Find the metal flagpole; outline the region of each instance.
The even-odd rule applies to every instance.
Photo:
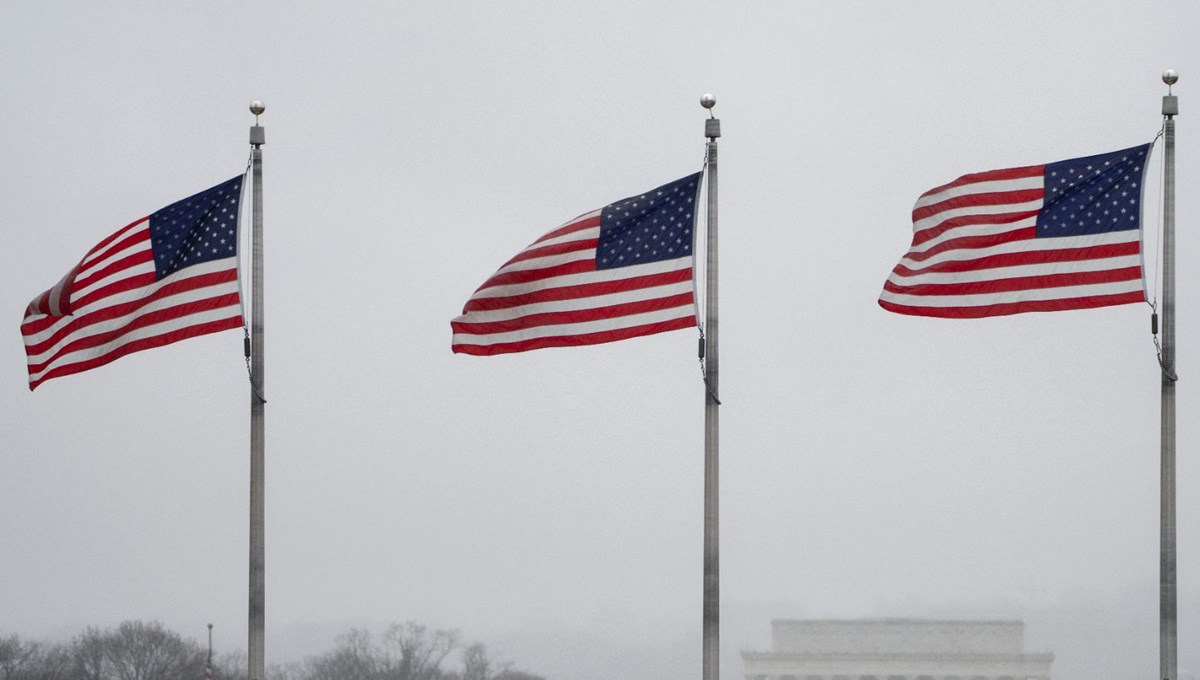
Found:
[[[710,111],[710,118],[706,120],[708,188],[706,266],[706,314],[703,349],[705,364],[704,379],[706,384],[705,415],[704,551],[703,600],[703,657],[702,680],[717,680],[719,676],[719,508],[718,500],[719,424],[718,297],[717,247],[717,139],[720,135],[720,121],[712,116],[711,110],[717,101],[710,93],[701,98],[701,105]]]
[[[1176,376],[1175,369],[1175,214],[1174,206],[1175,192],[1175,116],[1178,112],[1178,101],[1169,88],[1178,80],[1178,74],[1170,68],[1161,75],[1168,88],[1168,95],[1163,97],[1162,110],[1164,117],[1164,194],[1162,326],[1161,365],[1161,436],[1160,529],[1160,679],[1177,680],[1177,610],[1175,456],[1176,452],[1175,391]]]
[[[252,296],[250,328],[251,388],[250,527],[248,634],[249,662],[248,680],[264,680],[265,671],[264,654],[265,605],[264,480],[265,425],[264,420],[264,341],[262,205],[262,146],[265,142],[265,129],[258,125],[258,118],[266,109],[261,101],[255,100],[249,107],[255,118],[255,125],[250,128],[253,191],[252,206],[253,215],[252,236]]]

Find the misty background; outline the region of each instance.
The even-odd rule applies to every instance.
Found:
[[[1200,5],[1187,2],[617,2],[52,2],[0,4],[0,305],[11,324],[0,358],[0,633],[50,640],[131,619],[154,620],[199,641],[211,622],[219,652],[246,648],[249,389],[239,332],[220,333],[138,355],[28,391],[18,324],[28,301],[55,283],[95,242],[136,218],[243,172],[252,99],[264,100],[267,663],[323,652],[339,632],[405,621],[458,630],[524,670],[553,679],[694,678],[700,667],[704,394],[691,330],[599,346],[483,358],[451,355],[449,321],[494,269],[538,236],[573,216],[701,169],[704,139],[700,94],[713,92],[724,135],[720,140],[722,677],[741,677],[740,650],[768,650],[771,618],[927,617],[1024,619],[1027,649],[1056,652],[1055,678],[1151,676],[1158,670],[1159,381],[1147,305],[964,321],[892,316],[875,304],[884,279],[911,242],[910,210],[919,193],[968,172],[1062,160],[1146,143],[1160,130],[1161,70],[1178,69],[1178,538],[1180,678],[1200,675],[1200,624],[1197,364],[1200,284],[1194,82],[1200,83]],[[1161,146],[1155,149],[1145,201],[1146,272],[1157,282]]]

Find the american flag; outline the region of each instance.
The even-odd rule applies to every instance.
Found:
[[[477,355],[494,355],[542,348],[596,344],[696,326],[693,284],[693,244],[697,197],[702,174],[697,173],[584,214],[547,233],[511,259],[477,289],[464,306],[462,315],[452,320],[452,352]]]
[[[913,244],[888,278],[878,303],[885,309],[902,314],[954,318],[972,318],[1029,312],[1071,310],[1145,301],[1141,252],[1141,205],[1144,173],[1152,144],[1148,144],[1119,151],[1047,164],[969,174],[924,193],[913,208]]]
[[[54,286],[34,299],[27,307],[21,329],[26,349],[30,390],[47,380],[99,367],[131,353],[243,325],[238,284],[237,249],[239,207],[243,177],[239,176],[139,219],[99,242]]]

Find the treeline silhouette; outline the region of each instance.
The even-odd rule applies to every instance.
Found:
[[[244,651],[215,655],[210,665],[207,648],[164,627],[158,622],[126,621],[113,628],[90,627],[67,642],[30,641],[15,634],[0,638],[0,680],[222,680],[247,680],[247,661]],[[464,643],[458,631],[430,628],[410,622],[393,624],[378,636],[356,628],[335,637],[333,649],[301,661],[268,666],[265,680],[545,680],[539,676],[512,669],[511,664],[492,657],[482,643]]]

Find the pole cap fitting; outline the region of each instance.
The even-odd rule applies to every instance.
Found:
[[[712,140],[721,137],[720,124],[720,120],[716,118],[710,118],[705,121],[705,136]]]

